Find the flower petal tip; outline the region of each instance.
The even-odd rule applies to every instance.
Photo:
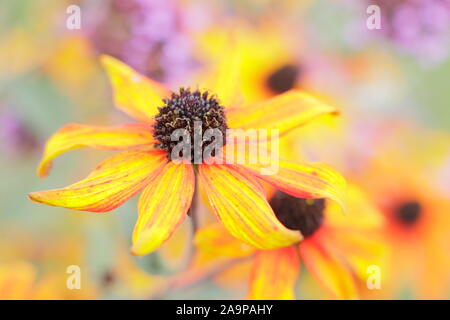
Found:
[[[146,245],[146,242],[148,243],[148,241],[145,241],[141,238],[131,246],[130,251],[133,256],[143,256],[149,254],[157,249],[158,247],[153,248]]]
[[[100,56],[100,60],[101,64],[105,67],[113,63],[118,62],[118,60],[110,55],[103,54],[101,55]]]
[[[40,195],[42,193],[38,192],[32,192],[28,194],[28,198],[32,201],[38,203],[44,204],[45,203],[43,199]]]
[[[47,163],[41,162],[38,166],[37,170],[36,171],[37,176],[42,179],[47,177],[52,167],[52,163],[50,162],[45,162]]]

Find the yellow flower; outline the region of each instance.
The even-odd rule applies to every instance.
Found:
[[[115,209],[139,192],[143,190],[139,200],[139,213],[132,239],[132,253],[138,255],[146,254],[158,248],[185,219],[194,193],[196,176],[215,213],[230,233],[242,241],[261,249],[274,249],[301,241],[301,236],[298,232],[287,229],[277,220],[260,185],[261,179],[289,194],[306,198],[328,198],[342,204],[345,182],[341,176],[326,166],[319,164],[302,164],[281,160],[277,163],[278,173],[270,175],[263,175],[258,164],[193,164],[188,160],[181,163],[171,160],[170,128],[184,126],[185,130],[191,129],[196,119],[221,131],[226,128],[253,129],[278,129],[281,135],[321,115],[336,112],[334,108],[319,102],[302,91],[290,91],[261,103],[240,107],[233,104],[233,82],[236,74],[231,68],[218,75],[217,82],[212,88],[219,99],[205,91],[182,89],[177,93],[172,93],[162,85],[138,73],[112,57],[104,56],[102,60],[112,82],[116,106],[140,122],[116,127],[105,127],[70,124],[63,127],[48,140],[41,163],[38,168],[38,175],[42,177],[47,175],[53,159],[64,152],[84,147],[112,150],[126,150],[100,163],[87,178],[65,188],[31,193],[30,197],[33,201],[50,205],[91,212],[105,212]],[[237,154],[240,148],[235,148]],[[229,107],[224,108],[221,103]]]
[[[385,266],[385,289],[380,297],[399,294],[406,288],[412,289],[414,297],[422,299],[441,299],[445,297],[450,281],[450,259],[448,254],[450,241],[449,231],[450,225],[450,201],[446,195],[430,182],[430,168],[423,164],[423,157],[428,157],[428,163],[437,158],[437,152],[438,145],[434,139],[426,148],[423,144],[423,137],[431,138],[425,132],[421,132],[422,137],[416,138],[412,134],[410,140],[414,149],[404,158],[400,150],[406,146],[398,147],[398,139],[392,144],[396,145],[395,150],[381,149],[380,156],[371,163],[359,177],[361,185],[365,187],[385,217],[386,224],[383,230],[383,236],[389,244],[391,254]],[[369,298],[378,292],[367,292]],[[391,136],[389,142],[395,139]]]
[[[0,265],[0,299],[5,300],[9,300],[28,299],[32,298],[33,292],[33,286],[36,274],[36,272],[33,267],[29,264],[25,262],[20,261],[18,262]]]
[[[300,231],[304,238],[299,244],[273,250],[258,250],[246,245],[232,237],[218,224],[207,226],[197,232],[196,241],[199,252],[192,269],[187,272],[187,279],[191,274],[199,273],[228,262],[237,261],[229,266],[235,268],[248,262],[245,258],[251,259],[248,299],[295,299],[295,286],[301,267],[301,261],[315,280],[332,296],[339,299],[355,299],[359,297],[359,286],[366,275],[368,266],[380,263],[385,255],[385,247],[380,239],[379,232],[384,223],[382,217],[369,201],[366,195],[354,185],[349,188],[348,215],[342,215],[335,204],[322,200],[301,199],[277,192],[271,198],[270,203],[278,219],[291,229]]]
[[[94,299],[98,296],[91,286],[77,290],[71,290],[66,287],[67,274],[59,271],[47,272],[43,276],[38,276],[38,270],[29,262],[17,260],[8,263],[0,264],[0,300],[51,300],[55,299],[66,300],[89,299]]]
[[[227,64],[230,59],[230,55],[235,59],[239,69],[239,76],[236,80],[236,85],[243,99],[248,102],[259,101],[272,97],[298,87],[304,72],[303,67],[299,62],[302,55],[301,30],[296,30],[295,37],[291,36],[292,32],[284,32],[279,24],[274,22],[274,19],[267,19],[256,28],[242,22],[234,22],[239,25],[231,29],[225,29],[221,26],[213,28],[199,37],[199,54],[210,68],[223,64]]]

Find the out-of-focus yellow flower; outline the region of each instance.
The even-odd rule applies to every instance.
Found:
[[[25,262],[15,262],[17,263],[4,264],[0,265],[0,299],[6,300],[29,299],[33,297],[33,286],[36,274],[34,268],[29,264]]]
[[[39,67],[52,56],[52,53],[58,43],[63,23],[61,19],[61,13],[64,13],[70,2],[66,0],[51,2],[41,0],[37,1],[27,2],[26,6],[21,6],[21,15],[33,17],[32,19],[25,19],[16,25],[12,26],[8,26],[8,22],[4,22],[9,30],[2,30],[0,37],[0,78],[5,76],[10,79]],[[3,12],[7,16],[16,14],[17,7],[15,4],[11,6],[5,6]]]
[[[384,290],[377,292],[368,292],[368,297],[387,297],[400,294],[404,288],[412,288],[414,297],[425,299],[446,297],[447,292],[450,281],[450,259],[449,255],[450,241],[449,231],[450,225],[450,200],[433,185],[429,168],[423,165],[426,161],[420,156],[413,156],[403,157],[401,149],[406,145],[397,146],[394,150],[390,149],[379,150],[380,155],[358,176],[362,184],[369,193],[385,217],[387,222],[382,234],[390,246],[391,255],[383,269],[385,281],[383,281]],[[417,147],[421,146],[420,139],[410,139],[415,141],[412,147],[414,153],[418,152]],[[428,158],[433,158],[432,148],[421,148],[420,151],[427,152]]]
[[[310,126],[299,129],[288,137],[282,146],[291,148],[290,156],[308,159],[324,159],[343,172],[349,181],[357,183],[367,193],[378,209],[385,217],[386,222],[382,231],[387,242],[389,255],[380,266],[381,274],[381,290],[364,290],[363,297],[391,299],[400,295],[404,289],[412,288],[415,298],[443,298],[450,279],[448,251],[450,240],[447,235],[450,224],[447,213],[449,209],[449,201],[445,194],[434,185],[433,179],[437,174],[437,170],[449,156],[450,140],[446,134],[441,132],[431,132],[410,123],[393,119],[388,121],[378,122],[374,119],[359,123],[347,120],[332,131],[318,129],[323,118]],[[327,148],[322,148],[322,141],[327,141]]]
[[[301,262],[322,287],[332,296],[339,299],[355,299],[359,297],[360,280],[366,278],[367,266],[380,263],[385,258],[385,247],[380,237],[379,231],[384,222],[381,216],[368,200],[367,196],[355,186],[349,187],[348,214],[344,216],[334,203],[318,200],[305,200],[277,193],[273,195],[270,202],[277,217],[292,229],[298,229],[303,235],[304,239],[298,245],[285,247],[275,250],[256,250],[229,236],[220,225],[210,225],[198,231],[196,241],[199,251],[198,259],[191,269],[198,271],[208,269],[213,265],[235,260],[238,264],[245,263],[239,260],[247,257],[252,260],[248,298],[253,299],[295,299],[295,284],[299,275]]]
[[[98,69],[94,50],[86,37],[81,34],[76,34],[65,37],[61,39],[44,65],[45,70],[54,81],[56,85],[61,87],[65,92],[71,94],[75,99],[80,93],[80,89],[87,87],[90,82],[97,79]],[[82,98],[86,99],[86,95]]]
[[[135,299],[147,299],[163,291],[167,285],[166,277],[159,275],[152,275],[147,273],[138,267],[133,261],[127,250],[120,243],[119,245],[118,252],[112,266],[102,277],[102,285],[105,292],[110,292],[121,297],[131,297]]]
[[[1,37],[0,40],[0,67],[2,76],[6,76],[10,77],[18,75],[28,71],[33,68],[37,67],[49,54],[49,50],[44,47],[37,51],[37,45],[34,40],[32,33],[22,28],[18,28]]]
[[[85,254],[85,242],[82,238],[71,233],[63,232],[57,235],[53,234],[43,234],[36,236],[31,230],[18,227],[1,230],[2,238],[0,242],[1,261],[0,265],[3,270],[14,270],[17,266],[17,273],[23,274],[23,279],[28,279],[30,283],[30,291],[28,296],[17,297],[13,299],[93,299],[98,297],[98,287],[89,274]],[[81,270],[81,289],[68,290],[67,283],[68,276],[67,268],[72,265],[78,265]],[[21,281],[16,279],[15,272],[11,272],[11,276],[5,271],[5,281]],[[21,287],[20,283],[16,286]]]
[[[0,265],[0,299],[7,300],[31,300],[68,299],[93,299],[97,296],[91,288],[70,289],[66,287],[67,274],[62,269],[60,273],[55,272],[49,273],[39,276],[35,267],[30,263],[23,261],[17,261]]]
[[[268,19],[257,28],[241,22],[229,29],[218,26],[199,36],[199,53],[208,68],[221,68],[229,63],[230,58],[235,60],[239,73],[235,85],[244,101],[249,102],[260,101],[299,87],[300,80],[304,71],[303,66],[298,63],[302,59],[301,30],[296,30],[294,40],[292,32],[284,32],[280,25],[275,23],[273,19]]]
[[[67,151],[84,147],[111,150],[127,150],[102,162],[86,179],[65,188],[31,193],[30,198],[36,202],[78,210],[96,212],[107,212],[118,207],[140,191],[144,190],[139,202],[139,215],[133,234],[132,252],[137,255],[143,255],[156,249],[171,236],[174,231],[184,220],[189,209],[194,191],[196,171],[200,183],[214,211],[231,234],[243,241],[262,249],[274,249],[301,241],[300,234],[284,227],[276,218],[259,184],[259,180],[263,180],[284,192],[306,198],[328,198],[340,203],[344,201],[342,196],[345,183],[342,177],[325,165],[305,165],[287,161],[277,161],[278,172],[272,175],[263,175],[258,164],[223,165],[202,163],[194,167],[189,156],[181,164],[170,160],[171,153],[170,134],[177,128],[192,129],[195,120],[200,120],[203,124],[221,130],[228,128],[250,129],[278,129],[281,135],[321,115],[337,112],[334,108],[320,102],[303,92],[292,90],[263,102],[243,107],[238,106],[232,101],[235,95],[234,80],[237,72],[230,61],[230,68],[217,76],[216,83],[210,86],[221,100],[209,95],[207,91],[192,91],[183,88],[177,93],[172,93],[162,85],[138,73],[112,57],[104,56],[102,61],[110,77],[114,89],[116,106],[141,122],[140,123],[111,127],[88,126],[74,123],[65,126],[52,136],[47,143],[42,161],[38,168],[38,176],[47,176],[53,158]],[[242,152],[237,147],[233,152]],[[220,103],[227,105],[226,110]]]

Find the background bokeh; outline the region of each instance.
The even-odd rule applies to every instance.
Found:
[[[66,154],[57,159],[51,175],[42,181],[34,174],[46,139],[62,125],[72,122],[92,124],[116,124],[128,119],[113,108],[111,89],[104,71],[100,67],[98,55],[106,53],[121,59],[141,72],[173,87],[195,83],[198,77],[207,74],[226,58],[230,50],[241,50],[248,63],[243,66],[243,97],[249,101],[267,98],[272,93],[257,87],[266,69],[275,68],[287,61],[296,67],[295,85],[335,104],[342,112],[342,120],[316,133],[306,130],[302,144],[303,157],[328,163],[347,174],[354,174],[369,160],[397,152],[406,163],[416,163],[421,169],[409,173],[426,175],[428,183],[444,194],[450,194],[449,129],[450,125],[450,4],[446,1],[423,1],[423,8],[415,10],[407,7],[412,0],[399,1],[404,7],[394,8],[388,1],[342,0],[289,1],[223,0],[206,1],[192,0],[69,1],[63,0],[3,1],[0,16],[0,272],[10,266],[21,274],[29,273],[43,298],[241,298],[245,296],[245,283],[225,286],[220,282],[204,279],[200,283],[185,290],[170,290],[158,293],[166,278],[181,269],[184,246],[190,241],[188,231],[182,230],[160,251],[138,259],[129,254],[130,237],[136,217],[136,198],[110,213],[97,214],[76,212],[32,203],[27,197],[28,192],[65,186],[86,175],[108,152],[82,150]],[[383,30],[370,31],[366,27],[366,7],[373,2],[388,12],[382,21]],[[79,264],[83,273],[82,290],[66,290],[66,267]],[[304,273],[298,290],[302,298],[326,297]],[[67,9],[72,3],[81,6],[81,30],[70,30],[66,27]],[[406,287],[391,298],[414,298],[411,288]],[[345,133],[337,135],[332,132],[343,128]],[[449,288],[443,297],[450,297]],[[399,179],[387,175],[384,179]]]

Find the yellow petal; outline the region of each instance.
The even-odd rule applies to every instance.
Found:
[[[146,187],[139,200],[139,216],[133,234],[133,243],[132,252],[136,255],[144,255],[158,248],[163,242],[167,240],[179,225],[184,221],[187,212],[190,207],[193,195],[195,184],[195,177],[192,165],[188,164],[176,164],[173,162],[169,162],[158,176]]]
[[[112,210],[118,207],[141,190],[160,172],[162,168],[167,162],[166,154],[160,151],[154,150],[150,151],[131,151],[118,154],[105,160],[85,179],[69,186],[65,188],[46,191],[34,192],[28,195],[33,201],[53,206],[56,206],[79,210],[95,212],[104,212]]]
[[[292,90],[267,100],[240,108],[230,109],[227,113],[227,120],[230,128],[241,129],[278,129],[280,136],[295,128],[305,124],[319,116],[332,113],[333,114],[337,113],[336,109],[299,90]]]
[[[307,198],[327,198],[337,202],[346,211],[346,197],[347,191],[345,179],[338,173],[326,165],[318,163],[302,164],[279,159],[272,159],[270,165],[274,173],[267,174],[267,166],[263,166],[259,164],[252,164],[248,161],[244,164],[240,164],[238,167],[254,175],[272,185],[276,188],[286,193],[296,197]]]
[[[221,257],[229,257],[238,258],[247,256],[254,252],[254,248],[240,241],[234,237],[219,223],[213,223],[197,231],[195,237],[195,243],[198,249],[205,252],[209,252],[217,257],[217,252],[219,252]]]
[[[355,281],[352,272],[349,267],[342,259],[342,257],[337,255],[334,250],[330,249],[331,245],[327,243],[320,237],[318,232],[325,233],[324,229],[316,232],[312,238],[308,238],[299,245],[300,258],[304,263],[307,269],[316,280],[334,296],[339,299],[357,299],[358,295]]]
[[[264,251],[258,251],[255,257],[250,280],[249,293],[248,299],[259,300],[286,300],[295,299],[295,284],[300,271],[300,265],[299,256],[296,247],[290,246],[281,249]]]
[[[53,159],[65,152],[84,147],[88,147],[97,149],[118,150],[123,150],[138,146],[151,145],[154,141],[151,131],[151,126],[144,124],[131,124],[115,127],[89,126],[75,123],[71,123],[63,127],[59,130],[47,141],[42,159],[37,169],[37,173],[40,177],[44,177],[48,175]]]
[[[301,236],[299,232],[290,230],[283,226],[276,217],[266,199],[263,189],[253,177],[240,172],[231,166],[219,165],[207,165],[203,164],[199,166],[199,178],[200,184],[208,198],[212,209],[232,235],[244,242],[260,249],[274,249],[286,246],[297,242],[301,240]]]
[[[332,228],[328,228],[327,237],[329,241],[333,243],[336,248],[345,253],[345,257],[355,274],[365,282],[368,275],[369,266],[382,266],[386,264],[389,252],[389,248],[381,232],[374,230],[359,228],[348,228],[344,227],[338,228]],[[327,220],[329,216],[327,215]]]
[[[241,63],[242,63],[240,54],[234,50],[234,46],[231,42],[230,47],[225,59],[222,62],[213,64],[218,68],[205,79],[205,84],[201,83],[202,86],[209,89],[218,96],[221,103],[228,108],[233,108],[244,101],[240,91],[240,82],[239,82]]]
[[[347,190],[347,203],[348,209],[346,215],[339,214],[341,211],[337,204],[331,202],[327,204],[327,224],[335,228],[339,227],[342,228],[352,228],[358,230],[362,230],[373,231],[378,229],[381,230],[385,223],[385,219],[380,211],[364,192],[358,187],[353,184],[349,184]]]
[[[145,122],[153,122],[153,116],[158,112],[157,107],[162,105],[162,99],[169,96],[170,92],[163,85],[140,74],[122,62],[110,56],[102,55],[101,61],[109,76],[113,89],[114,99],[116,107],[138,120]]]

